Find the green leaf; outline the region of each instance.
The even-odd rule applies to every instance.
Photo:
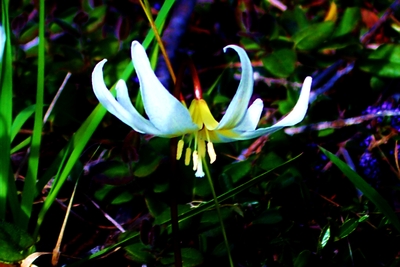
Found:
[[[5,219],[6,213],[7,198],[12,197],[14,198],[18,195],[16,191],[12,192],[8,184],[10,175],[12,175],[10,160],[11,131],[13,108],[12,109],[13,98],[13,77],[12,73],[13,69],[13,53],[11,45],[11,35],[8,12],[8,7],[9,1],[2,1],[1,6],[2,25],[6,36],[5,44],[2,61],[0,63],[0,119],[0,160],[1,164],[0,173],[0,220]],[[18,216],[14,213],[18,211],[18,207],[12,207],[14,219]]]
[[[319,247],[321,249],[325,247],[329,241],[330,237],[331,237],[331,233],[329,224],[322,229],[320,236]]]
[[[248,160],[244,161],[242,161],[231,164],[224,167],[224,169],[223,174],[228,175],[231,177],[233,183],[235,183],[239,181],[247,175],[251,169],[251,162]]]
[[[303,29],[307,27],[309,24],[305,12],[298,6],[296,6],[292,9],[288,9],[284,12],[283,13],[281,17],[281,23],[290,35],[293,35]]]
[[[150,263],[154,261],[154,257],[153,255],[150,251],[150,246],[143,245],[142,243],[135,243],[124,248],[127,253],[127,256],[133,261],[140,263]]]
[[[183,248],[181,249],[182,259],[182,266],[185,267],[191,267],[198,266],[202,264],[204,260],[203,256],[200,251],[197,250],[193,248]],[[160,261],[163,265],[173,265],[175,260],[174,255],[171,253],[166,256],[163,256]]]
[[[287,99],[283,100],[278,100],[273,103],[274,105],[278,105],[278,109],[281,114],[287,114],[292,110],[296,103],[299,97],[299,93],[296,91],[292,89],[288,88],[287,91]]]
[[[224,243],[225,242],[222,242],[218,244],[214,249],[212,253],[212,255],[219,257],[223,257],[223,256],[227,255],[227,248]],[[230,250],[232,250],[233,246],[234,245],[230,244]]]
[[[29,106],[23,110],[17,115],[12,124],[11,133],[11,141],[13,140],[25,122],[31,117],[35,110],[35,105],[30,105],[32,106]]]
[[[155,171],[159,165],[161,161],[162,157],[160,156],[154,155],[151,157],[141,157],[141,159],[137,164],[134,171],[134,175],[138,177],[145,177],[149,175]]]
[[[202,214],[201,223],[215,224],[219,223],[219,218],[216,210],[212,210],[205,212]],[[221,210],[221,215],[223,219],[224,220],[228,218],[232,215],[233,211],[234,210],[230,207],[221,207],[220,212]]]
[[[381,77],[396,78],[400,77],[400,44],[383,44],[369,55],[368,58],[360,62],[359,68],[364,71]]]
[[[93,45],[90,49],[92,59],[93,58],[98,59],[109,58],[110,56],[114,55],[118,52],[119,48],[119,40],[113,37],[109,37],[93,44]]]
[[[338,235],[335,237],[335,241],[337,241],[346,237],[354,231],[357,227],[359,223],[359,219],[353,218],[346,220],[341,226],[340,226]]]
[[[25,44],[31,41],[38,36],[38,24],[35,23],[35,24],[28,25],[19,38],[18,41],[21,44]]]
[[[351,7],[346,9],[340,22],[333,34],[333,38],[344,36],[354,30],[360,21],[361,19],[361,15],[359,7]]]
[[[265,156],[264,154],[259,161],[259,167],[263,169],[264,170],[269,170],[284,163],[284,160],[274,152],[270,151],[272,152],[268,152]]]
[[[333,128],[326,128],[328,129],[323,129],[319,131],[318,132],[318,137],[325,137],[330,135],[334,133],[335,129]]]
[[[303,250],[303,251],[299,253],[297,257],[294,259],[293,266],[296,267],[305,267],[310,266],[310,258],[312,257],[312,253],[308,250]]]
[[[107,8],[107,6],[105,5],[101,5],[99,6],[94,8],[88,12],[89,19],[87,23],[84,25],[85,27],[86,32],[91,32],[93,31],[103,23],[106,14]]]
[[[400,222],[393,210],[382,196],[372,187],[360,176],[348,166],[345,162],[341,161],[338,157],[321,147],[319,147],[323,153],[327,156],[332,163],[336,165],[363,194],[366,197],[373,202],[376,206],[387,218],[400,233]]]
[[[297,57],[295,51],[291,49],[284,48],[284,49],[275,50],[270,54],[263,58],[262,60],[264,67],[276,77],[285,78],[292,74],[295,69],[295,65],[297,60]]]
[[[19,261],[23,259],[27,256],[27,249],[31,247],[34,243],[34,241],[30,235],[22,229],[12,224],[5,222],[0,222],[0,262],[15,262]]]
[[[334,22],[330,21],[313,24],[301,30],[293,35],[292,38],[295,43],[297,49],[302,50],[312,50],[317,48],[320,46],[330,38],[334,28]]]
[[[24,181],[24,185],[21,200],[21,211],[17,224],[25,229],[28,229],[29,220],[30,220],[33,207],[36,183],[38,178],[40,153],[40,149],[42,137],[44,97],[45,71],[45,7],[44,0],[39,0],[39,34],[37,76],[36,98],[33,131],[28,162],[28,171]]]
[[[259,217],[254,220],[253,219],[253,224],[275,224],[281,222],[283,218],[278,209],[269,209],[262,213]]]

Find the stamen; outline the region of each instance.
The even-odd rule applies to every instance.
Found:
[[[212,164],[216,159],[216,154],[214,149],[213,144],[212,142],[207,142],[207,151],[210,158],[210,164]]]
[[[207,130],[204,132],[206,132],[207,144],[207,151],[210,158],[210,164],[212,164],[216,159],[216,155],[212,142],[210,140],[209,134]]]
[[[199,162],[198,152],[196,151],[194,151],[192,157],[193,155],[193,169],[194,171],[197,170]]]
[[[206,145],[204,140],[199,138],[198,143],[198,154],[200,159],[204,159],[206,154]]]
[[[177,148],[177,152],[176,159],[179,160],[181,158],[183,150],[184,142],[182,139],[178,141]]]
[[[191,149],[189,147],[186,149],[185,156],[185,160],[184,162],[187,167],[190,163],[191,151]]]
[[[204,170],[203,172],[202,161],[201,159],[198,163],[197,172],[196,170],[195,176],[198,177],[204,177],[205,175]]]

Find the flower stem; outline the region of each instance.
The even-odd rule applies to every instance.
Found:
[[[233,267],[234,267],[230,251],[230,247],[229,244],[225,230],[223,219],[220,211],[220,207],[215,191],[212,179],[209,171],[208,164],[205,160],[201,159],[203,160],[203,167],[206,175],[209,182],[210,187],[212,192],[217,212],[221,226],[223,236],[225,245],[227,250],[228,256],[230,262],[230,266]]]

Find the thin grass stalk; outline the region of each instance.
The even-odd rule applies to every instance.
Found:
[[[34,198],[36,181],[37,181],[40,154],[41,136],[43,124],[43,108],[44,86],[45,64],[45,7],[44,0],[39,0],[39,33],[38,56],[37,92],[36,93],[36,106],[32,139],[28,164],[28,168],[23,190],[21,202],[21,214],[18,222],[23,229],[27,229],[32,210],[32,207]]]
[[[75,183],[74,187],[66,212],[61,229],[54,249],[53,248],[52,257],[52,261],[51,259],[52,266],[57,266],[61,252],[60,253],[60,249],[62,241],[65,231],[70,212],[72,207],[79,179],[79,176]]]
[[[172,65],[169,59],[168,55],[166,51],[160,35],[156,25],[154,22],[150,9],[150,6],[147,0],[144,0],[144,4],[142,0],[141,0],[139,1],[148,19],[158,44],[165,60],[167,67],[172,79],[174,84],[176,83],[176,77],[173,70]]]
[[[225,229],[223,220],[220,209],[220,204],[219,204],[217,195],[216,195],[212,179],[209,171],[208,164],[204,159],[203,161],[203,167],[210,186],[214,201],[217,212],[221,227],[221,230],[229,259],[230,267],[234,267],[233,261],[231,255],[230,248]]]
[[[7,199],[11,196],[8,194],[12,194],[16,195],[16,192],[9,192],[9,179],[12,171],[10,167],[10,161],[12,114],[12,86],[13,88],[12,79],[12,51],[10,37],[10,29],[8,13],[9,0],[3,0],[1,8],[2,18],[2,25],[6,36],[5,47],[0,69],[0,148],[0,220],[5,220],[6,218]],[[14,205],[11,208],[14,214],[17,209]]]

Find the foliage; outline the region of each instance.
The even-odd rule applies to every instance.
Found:
[[[306,76],[313,76],[312,98],[306,118],[298,125],[257,139],[214,145],[218,160],[208,166],[214,185],[233,261],[238,266],[398,266],[400,222],[398,217],[400,176],[399,158],[400,102],[398,89],[400,78],[399,1],[198,1],[186,22],[179,12],[189,1],[149,1],[150,11],[163,38],[176,40],[176,49],[166,41],[165,46],[177,75],[177,86],[188,105],[193,97],[192,75],[185,68],[193,63],[199,75],[204,97],[217,121],[221,118],[236,90],[240,75],[240,66],[234,53],[223,53],[222,47],[235,43],[246,49],[255,71],[254,95],[264,101],[265,111],[258,127],[268,127],[289,112],[297,101],[300,84]],[[178,237],[184,266],[227,266],[227,249],[212,192],[206,178],[195,178],[191,168],[176,160],[173,153],[175,140],[154,137],[134,132],[99,105],[92,91],[91,74],[96,63],[104,58],[109,59],[104,71],[105,80],[110,89],[118,79],[126,80],[135,106],[145,114],[138,91],[138,83],[129,55],[130,42],[137,40],[143,44],[160,77],[167,72],[147,16],[138,1],[54,1],[2,1],[1,17],[7,38],[0,68],[0,261],[17,263],[34,252],[53,252],[60,234],[62,240],[56,266],[95,266],[119,263],[123,266],[172,266],[175,261],[174,239]],[[44,254],[34,261],[37,266],[49,266],[51,259]],[[173,220],[179,222],[179,236],[173,234]],[[62,225],[66,213],[70,214],[64,231]],[[72,73],[65,85],[61,86],[67,73]],[[42,120],[47,109],[51,112],[46,120]],[[170,216],[176,206],[177,218]],[[71,199],[71,212],[67,211]]]

